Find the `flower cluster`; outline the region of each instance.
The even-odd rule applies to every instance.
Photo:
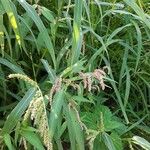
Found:
[[[93,89],[97,88],[99,90],[100,87],[103,91],[104,90],[106,89],[104,88],[108,86],[104,83],[104,79],[106,76],[106,72],[105,74],[104,68],[102,69],[95,69],[93,72],[87,73],[80,72],[79,74],[83,81],[84,87],[84,89],[88,89],[89,92]],[[99,86],[95,85],[93,85],[93,82],[95,78],[99,83]]]
[[[44,144],[47,149],[48,150],[52,150],[52,144],[49,132],[49,128],[48,123],[46,111],[44,100],[44,99],[40,92],[38,91],[36,94],[35,98],[31,101],[29,106],[24,116],[24,120],[25,122],[28,118],[32,118],[30,119],[33,120],[33,124],[38,130],[40,135],[44,142]]]

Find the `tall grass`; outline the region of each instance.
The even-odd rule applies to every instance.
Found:
[[[149,113],[150,109],[150,54],[149,50],[150,30],[150,17],[149,4],[147,0],[143,1],[139,0],[109,1],[100,1],[96,0],[88,1],[84,0],[50,1],[1,0],[0,3],[0,70],[0,96],[1,100],[0,105],[0,148],[12,150],[17,149],[56,149],[61,150],[65,149],[78,150],[82,150],[87,149],[96,150],[100,149],[105,150],[141,149],[142,148],[146,150],[150,149],[150,131],[149,124],[150,118]]]

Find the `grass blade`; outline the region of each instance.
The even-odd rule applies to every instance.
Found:
[[[79,149],[77,150],[82,150],[86,149],[84,147],[84,140],[82,131],[79,121],[77,117],[77,112],[73,109],[71,107],[70,108],[68,104],[68,107],[66,103],[64,106],[64,107],[66,118],[68,128],[69,132],[69,136],[71,144],[71,149],[74,150]]]
[[[150,143],[148,141],[141,137],[137,136],[133,136],[132,138],[132,142],[140,146],[144,149],[146,150],[150,150]]]
[[[112,141],[110,136],[106,133],[104,133],[106,132],[102,133],[102,137],[104,142],[108,149],[109,150],[116,150],[115,145],[114,147],[113,141]]]
[[[4,36],[3,23],[3,15],[0,14],[0,45],[1,49],[2,53],[1,51],[3,58],[4,56]],[[0,7],[0,9],[1,9],[1,8]]]
[[[46,70],[48,74],[50,82],[54,84],[54,83],[56,79],[56,75],[54,71],[49,65],[47,60],[41,59],[42,64],[43,62],[44,67]]]
[[[130,92],[130,88],[131,84],[129,83],[131,83],[129,70],[127,66],[126,67],[126,87],[124,101],[124,105],[126,108],[128,101]]]
[[[45,148],[44,148],[42,143],[38,135],[32,131],[25,130],[21,130],[20,134],[31,144],[38,150],[45,150]]]
[[[82,43],[82,39],[83,37],[81,29],[81,24],[82,10],[82,6],[83,0],[75,0],[74,14],[73,29],[73,34],[72,49],[71,64],[71,65],[75,64],[78,60],[80,55]]]
[[[36,92],[36,89],[34,88],[30,88],[26,93],[24,97],[22,99],[12,111],[9,116],[7,120],[6,120],[3,128],[2,129],[2,135],[6,134],[7,133],[9,134],[15,126],[20,119],[22,115],[28,106],[30,102],[33,98]]]
[[[50,134],[51,138],[53,138],[57,125],[58,119],[61,114],[62,107],[64,102],[64,91],[62,90],[57,93],[56,94],[52,103],[50,116],[49,117],[49,124]]]
[[[18,1],[24,9],[25,9],[28,14],[32,19],[35,23],[39,30],[42,36],[44,42],[49,52],[49,54],[50,54],[53,61],[54,66],[56,69],[56,65],[55,54],[54,49],[52,44],[50,36],[49,36],[47,31],[43,23],[38,15],[32,6],[28,4],[25,0],[18,0]]]
[[[8,0],[1,0],[3,6],[7,14],[12,27],[15,33],[17,41],[19,45],[23,44],[23,41],[21,40],[21,36],[18,23],[17,17],[16,13],[17,14],[12,6],[12,3]]]
[[[149,29],[150,29],[150,22],[143,10],[136,4],[135,0],[124,0],[124,2],[128,5],[135,11],[142,21],[146,24]]]
[[[6,66],[16,73],[24,74],[24,73],[21,68],[15,65],[7,60],[3,58],[0,58],[0,64],[2,64]]]
[[[6,144],[9,150],[15,150],[12,144],[10,135],[9,134],[5,134],[4,137],[4,141]]]
[[[136,61],[135,72],[137,71],[140,60],[142,49],[142,35],[140,29],[140,28],[136,22],[134,21],[132,21],[134,26],[135,26],[136,31],[137,35],[138,48],[137,49],[137,57]]]
[[[127,124],[129,123],[129,121],[126,113],[125,108],[123,104],[122,99],[117,87],[115,82],[111,82],[111,86],[112,85],[114,90],[119,104],[122,112]],[[113,81],[114,79],[111,69],[110,65],[105,57],[103,57],[104,63],[105,61],[106,66],[109,66],[110,70],[110,76]]]

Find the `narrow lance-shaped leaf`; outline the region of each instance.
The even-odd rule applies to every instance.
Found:
[[[7,120],[6,120],[3,128],[2,129],[2,135],[6,134],[7,133],[9,134],[16,125],[17,123],[20,119],[23,113],[24,113],[30,102],[33,98],[36,92],[36,89],[34,88],[30,88],[26,93],[24,97],[22,99],[12,111],[9,115]]]
[[[140,29],[140,28],[136,22],[134,21],[132,21],[134,26],[135,26],[136,31],[137,35],[136,38],[137,36],[137,43],[138,41],[137,46],[137,57],[136,61],[135,72],[137,71],[140,60],[142,49],[142,35]]]
[[[32,19],[35,23],[39,30],[42,36],[44,42],[50,54],[53,61],[54,67],[56,68],[55,54],[54,49],[52,44],[51,39],[46,28],[45,27],[42,21],[38,15],[33,7],[24,0],[18,0],[18,1],[21,5],[26,11],[28,14]]]
[[[115,82],[111,82],[111,84],[114,89],[117,99],[118,102],[120,106],[122,112],[127,124],[129,123],[129,122],[126,111],[125,112],[125,107],[124,107],[122,99],[118,89]],[[108,65],[110,69],[110,65],[107,59],[103,56],[103,59],[107,67]],[[114,79],[111,69],[110,71],[110,76],[113,81]]]
[[[54,71],[51,67],[50,65],[49,67],[48,61],[43,59],[41,59],[42,64],[43,62],[44,67],[46,70],[48,74],[50,82],[54,84],[54,83],[56,79],[56,75]]]
[[[78,149],[79,150],[83,150],[85,149],[84,144],[83,132],[82,131],[81,124],[78,112],[77,112],[76,108],[71,108],[75,106],[71,106],[71,102],[68,106],[65,102],[64,107],[65,115],[66,119],[69,132],[69,136],[71,143],[71,149],[74,150]]]
[[[59,91],[59,93],[58,91],[54,97],[51,108],[51,112],[49,118],[49,122],[50,134],[51,138],[53,138],[57,125],[58,120],[59,116],[60,114],[61,116],[61,112],[64,100],[64,93],[63,89]]]
[[[0,47],[2,52],[2,56],[4,56],[4,37],[3,24],[3,15],[0,14]],[[1,9],[1,8],[0,7],[0,9]]]
[[[24,73],[21,68],[20,68],[16,65],[15,65],[7,60],[8,59],[0,58],[0,64],[2,64],[6,66],[16,73],[19,73],[24,74]]]
[[[21,137],[22,136],[30,143],[38,150],[45,150],[39,136],[37,135],[39,134],[37,134],[32,131],[25,130],[21,130],[20,135],[21,133]]]
[[[82,36],[83,36],[82,34],[81,27],[82,11],[82,6],[83,0],[75,0],[74,14],[73,29],[73,37],[72,46],[72,50],[71,65],[72,65],[78,61],[80,54],[82,43]]]
[[[139,7],[135,1],[136,0],[124,0],[124,2],[132,8],[140,18],[147,26],[150,30],[150,22],[143,10]]]
[[[75,142],[76,142],[75,138],[74,134],[75,136],[74,130],[72,126],[74,126],[72,124],[71,117],[69,113],[69,109],[68,108],[67,103],[64,103],[63,107],[64,109],[65,118],[67,123],[68,132],[71,145],[71,150],[76,150],[76,146]]]
[[[146,150],[150,150],[150,143],[146,140],[144,138],[137,136],[133,136],[132,141],[134,143],[140,146],[144,149]]]
[[[11,136],[9,134],[5,134],[4,137],[4,141],[7,146],[9,150],[15,150],[12,144],[11,140]]]
[[[19,32],[17,17],[12,6],[12,3],[8,0],[1,0],[1,2],[7,14],[12,27],[15,33],[18,44],[21,45],[21,41],[20,30]]]
[[[125,99],[124,104],[125,108],[128,102],[130,92],[130,88],[131,84],[129,83],[131,83],[130,78],[130,73],[128,68],[126,65],[126,85],[125,96],[124,101]]]
[[[111,138],[108,134],[104,132],[103,134],[102,132],[102,137],[104,142],[108,149],[109,150],[116,150],[116,149]]]
[[[78,115],[76,111],[71,108],[70,107],[70,111],[69,112],[72,124],[73,129],[74,131],[77,144],[77,148],[78,150],[82,150],[86,149],[84,148],[84,144],[83,133],[81,127],[81,122],[80,124],[79,119],[77,115]]]

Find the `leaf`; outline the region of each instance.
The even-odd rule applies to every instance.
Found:
[[[104,120],[105,131],[111,131],[118,128],[122,127],[122,123],[121,123],[117,121],[112,120],[112,117],[111,120],[107,120],[107,118],[105,119]]]
[[[12,27],[15,33],[18,44],[21,45],[21,35],[19,29],[17,17],[16,13],[13,7],[12,8],[12,4],[11,1],[7,0],[1,0],[3,7],[5,10],[7,14]]]
[[[21,130],[20,132],[21,136],[23,136],[28,142],[34,146],[34,148],[38,149],[39,150],[45,150],[45,148],[44,148],[42,143],[38,135],[35,133],[29,130]]]
[[[132,26],[130,25],[132,24],[127,24],[127,25],[120,27],[113,31],[109,37],[108,36],[107,42],[111,41],[113,38],[114,37],[125,28],[128,27]]]
[[[4,35],[3,22],[3,15],[0,14],[0,46],[2,53],[1,51],[2,55],[3,57],[4,55]],[[1,8],[0,6],[0,10],[1,12]]]
[[[60,115],[61,115],[62,108],[64,101],[64,93],[63,89],[59,91],[59,93],[58,91],[54,97],[51,108],[51,112],[49,118],[49,124],[50,134],[51,138],[53,138],[57,125],[58,120],[59,116]]]
[[[81,124],[79,123],[79,119],[78,121],[76,110],[75,112],[72,108],[70,108],[70,112],[69,112],[72,124],[73,130],[74,130],[76,139],[78,150],[84,150],[85,149],[84,146],[84,142],[83,133],[81,128]]]
[[[10,135],[8,134],[4,134],[4,139],[5,143],[7,146],[9,150],[14,150],[14,148],[12,144]]]
[[[57,69],[59,67],[61,59],[65,57],[64,56],[67,51],[71,45],[72,43],[72,39],[70,39],[70,40],[66,42],[57,55]]]
[[[139,124],[143,122],[143,121],[148,115],[149,114],[146,115],[140,119],[136,122],[134,123],[123,132],[122,134],[124,134],[128,132],[139,125]]]
[[[82,121],[86,124],[86,126],[90,129],[96,130],[97,128],[97,120],[100,119],[96,117],[98,116],[93,113],[87,112],[83,112],[82,114],[81,112],[81,117]]]
[[[120,106],[122,112],[127,124],[129,123],[129,120],[124,106],[122,101],[121,94],[119,91],[115,82],[111,82],[111,84],[114,90],[115,94],[117,98],[117,100]],[[110,65],[107,59],[105,59],[107,58],[103,56],[103,59],[105,63],[105,65],[109,67],[110,69],[110,76],[113,81],[114,79]]]
[[[16,73],[24,74],[24,73],[21,68],[16,65],[13,64],[15,63],[12,63],[7,60],[3,58],[0,58],[0,64],[2,64],[6,66]]]
[[[143,9],[142,9],[136,4],[135,0],[124,0],[124,2],[132,8],[140,18],[147,26],[150,30],[150,22],[148,18],[144,12]]]
[[[0,3],[0,15],[2,15],[6,12],[5,11],[3,7],[1,0]]]
[[[82,96],[79,95],[77,96],[72,96],[72,100],[73,99],[79,103],[81,102],[92,103],[94,102],[92,102],[86,98],[85,98],[81,95]]]
[[[101,105],[97,105],[94,111],[94,113],[98,116],[100,116],[100,112],[104,113],[103,114],[103,118],[108,118],[106,119],[110,120],[112,116],[112,114],[110,110],[107,106]]]
[[[79,61],[73,65],[68,67],[62,72],[60,76],[62,77],[67,75],[67,74],[71,72],[72,73],[78,73],[82,70],[84,70],[83,63],[84,65],[85,61],[81,60]]]
[[[124,123],[122,123],[113,116],[109,108],[105,106],[101,105],[97,105],[94,109],[93,113],[89,112],[85,112],[81,113],[83,122],[86,124],[88,128],[96,130],[99,130],[100,122],[100,113],[104,114],[103,115],[103,119],[104,129],[106,131],[111,131],[118,128],[122,128],[123,124]]]
[[[125,108],[128,102],[130,91],[131,84],[130,86],[131,82],[130,77],[130,73],[128,68],[126,65],[126,87],[124,100],[124,104]]]
[[[7,134],[9,134],[16,125],[19,120],[20,120],[23,113],[24,113],[30,102],[33,98],[36,92],[36,89],[34,88],[30,88],[26,93],[24,97],[22,99],[12,111],[9,115],[7,120],[6,120],[3,128],[2,129],[2,135],[9,133]]]
[[[71,61],[71,65],[75,64],[78,60],[81,52],[82,40],[83,36],[82,34],[81,27],[82,11],[82,6],[83,0],[75,0],[74,14],[73,25],[73,32],[72,47],[72,52]]]
[[[50,67],[52,66],[49,66],[48,61],[43,59],[41,59],[42,64],[43,62],[44,67],[46,70],[48,74],[50,82],[54,84],[56,79],[56,75],[55,71]]]
[[[47,31],[47,30],[44,25],[42,21],[32,6],[28,4],[25,0],[18,0],[18,1],[21,5],[26,11],[28,13],[29,17],[31,17],[33,21],[34,21],[40,32],[44,42],[45,42],[45,44],[49,52],[49,54],[50,54],[53,61],[54,67],[56,68],[55,54],[54,49],[52,44],[51,39]]]
[[[51,22],[55,22],[55,20],[51,11],[45,7],[41,7],[41,12],[44,17],[49,21]]]
[[[113,143],[111,138],[108,134],[104,132],[103,134],[102,132],[102,137],[105,144],[109,150],[116,150],[116,149]]]
[[[137,43],[138,41],[137,46],[137,56],[136,60],[135,73],[137,71],[141,56],[142,48],[142,43],[143,45],[142,40],[142,35],[139,25],[134,21],[132,21],[132,22],[135,27],[137,35]]]
[[[65,113],[66,114],[65,117],[66,115],[67,124],[69,131],[69,135],[71,143],[71,149],[76,150],[76,149],[80,150],[84,150],[85,149],[84,146],[84,141],[83,134],[80,123],[79,122],[77,115],[77,112],[71,107],[64,105]]]
[[[123,150],[123,144],[121,139],[117,133],[116,132],[112,132],[110,136],[113,142],[116,149],[117,150]]]
[[[73,126],[70,116],[68,107],[66,101],[63,106],[64,110],[65,118],[67,122],[67,125],[69,137],[71,146],[71,150],[76,150],[76,140],[75,142],[76,138],[75,140],[75,134],[74,130],[72,126]]]
[[[146,150],[150,150],[150,143],[148,141],[141,137],[137,136],[133,136],[132,138],[132,142],[140,146],[144,149]]]

